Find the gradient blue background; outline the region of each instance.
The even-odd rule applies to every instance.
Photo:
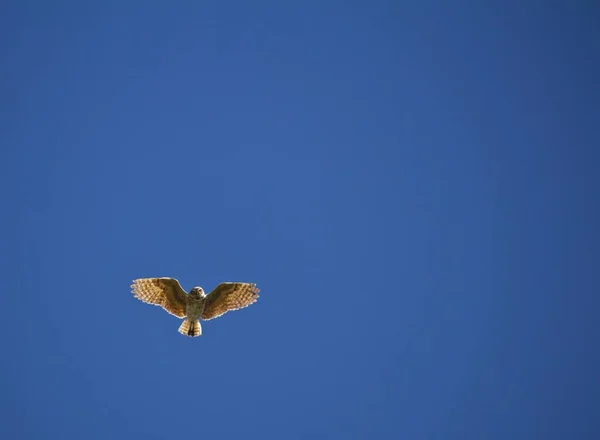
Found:
[[[600,439],[598,282],[599,252],[600,13],[592,1],[322,2],[297,2],[68,2],[4,1],[0,15],[1,67],[2,249],[0,438],[7,439],[235,439]],[[263,292],[257,305],[204,324],[204,336],[191,340],[177,334],[178,319],[134,299],[128,289],[134,277],[176,276],[186,289],[199,284],[209,289],[226,280],[258,282]]]

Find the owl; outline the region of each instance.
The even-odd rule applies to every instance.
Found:
[[[229,311],[244,308],[256,302],[259,296],[256,284],[240,282],[225,282],[220,284],[211,292],[207,296],[201,287],[193,287],[188,295],[175,278],[161,277],[163,278],[143,278],[134,280],[131,286],[133,295],[143,302],[160,306],[169,313],[179,318],[185,318],[178,331],[182,334],[191,337],[196,337],[202,334],[200,319],[207,320],[216,318]]]

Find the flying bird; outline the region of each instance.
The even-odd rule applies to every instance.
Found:
[[[171,314],[179,318],[185,318],[178,331],[185,336],[196,337],[202,334],[200,319],[205,320],[213,319],[223,315],[228,311],[242,309],[257,301],[259,290],[254,283],[236,282],[225,282],[220,284],[211,292],[207,296],[201,287],[193,287],[188,295],[177,279],[166,277],[159,278],[143,278],[134,280],[131,286],[133,295],[143,302],[159,306]]]

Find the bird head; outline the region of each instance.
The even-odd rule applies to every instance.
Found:
[[[195,287],[193,287],[190,292],[190,295],[200,297],[204,297],[206,296],[204,291],[201,287],[197,286]]]

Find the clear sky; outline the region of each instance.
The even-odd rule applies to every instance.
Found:
[[[20,1],[3,2],[0,8],[0,115],[3,287],[0,310],[0,438],[7,439],[349,439],[600,439],[599,286],[600,13],[593,1],[229,1]],[[224,280],[257,282],[262,292],[258,304],[203,324],[204,336],[192,340],[178,334],[179,319],[133,298],[128,287],[134,277],[177,277],[186,289],[199,285],[209,290]]]

